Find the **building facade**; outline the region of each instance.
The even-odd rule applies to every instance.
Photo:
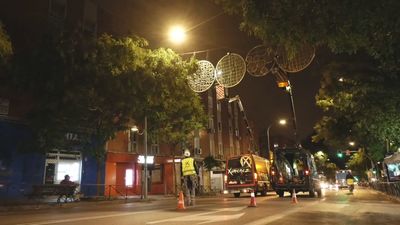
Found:
[[[44,154],[20,152],[20,146],[24,141],[33,138],[28,125],[24,119],[31,106],[30,96],[21,96],[14,91],[0,86],[0,197],[8,197],[23,196],[29,193],[34,184],[58,184],[66,174],[70,175],[72,180],[80,184],[80,191],[87,196],[101,195],[110,196],[142,195],[144,184],[144,147],[143,136],[129,130],[118,132],[113,140],[109,141],[106,146],[107,152],[104,161],[97,160],[83,149],[79,142],[79,133],[66,133],[65,138],[71,145],[60,147]],[[79,29],[87,35],[96,36],[105,32],[117,36],[122,36],[129,33],[136,33],[123,22],[124,18],[111,12],[105,5],[110,4],[106,1],[86,0],[40,0],[36,1],[22,0],[7,0],[0,3],[0,19],[11,38],[15,52],[26,50],[35,45],[46,32]],[[249,136],[240,111],[236,102],[230,103],[225,99],[218,100],[214,86],[207,91],[200,94],[209,118],[207,127],[203,130],[194,131],[195,137],[189,147],[198,164],[200,173],[199,183],[203,190],[221,191],[223,187],[223,178],[224,170],[223,166],[208,171],[202,166],[205,156],[212,156],[223,163],[230,156],[252,151]],[[147,144],[149,157],[146,161],[148,169],[148,193],[153,194],[176,194],[180,189],[180,161],[183,149],[179,147],[174,148],[167,143],[160,143],[155,141]],[[150,140],[157,140],[156,136]],[[125,24],[120,26],[115,24]]]

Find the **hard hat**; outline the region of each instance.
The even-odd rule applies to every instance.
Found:
[[[190,153],[189,149],[185,149],[184,152],[184,156],[186,157],[190,157]]]

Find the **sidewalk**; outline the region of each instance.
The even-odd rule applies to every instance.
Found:
[[[123,198],[105,199],[107,198],[91,198],[79,200],[78,201],[63,203],[59,204],[56,197],[48,197],[43,199],[37,200],[28,199],[8,200],[2,200],[0,203],[0,212],[9,212],[25,210],[40,210],[47,209],[56,207],[65,208],[77,207],[94,205],[103,204],[120,204],[138,202],[138,203],[145,202],[149,202],[165,200],[170,200],[177,199],[177,196],[169,195],[149,195],[147,200],[144,199],[143,200],[140,195],[137,196],[129,196],[127,199]]]

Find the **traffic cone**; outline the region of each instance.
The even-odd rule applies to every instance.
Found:
[[[182,191],[180,191],[179,195],[177,208],[178,210],[185,209],[184,200],[184,196]]]
[[[250,195],[251,197],[250,205],[247,207],[256,207],[256,203],[255,194],[253,190]]]
[[[296,194],[295,189],[293,189],[292,196],[292,204],[297,204],[298,203]]]

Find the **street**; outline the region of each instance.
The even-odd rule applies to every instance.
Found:
[[[292,224],[300,225],[305,224],[309,225],[314,224],[400,224],[400,205],[398,201],[391,200],[383,194],[364,188],[356,188],[354,194],[350,195],[347,190],[325,190],[322,198],[310,198],[307,193],[297,193],[298,204],[292,203],[292,198],[288,195],[281,199],[271,192],[265,197],[256,196],[256,207],[248,207],[251,198],[247,196],[236,198],[231,196],[215,197],[200,197],[196,199],[196,204],[183,210],[176,210],[177,202],[175,198],[166,198],[148,202],[114,203],[87,203],[83,202],[72,205],[59,207],[55,206],[46,209],[24,210],[0,213],[0,224],[17,225],[75,224],[73,225],[94,224],[98,225],[109,224],[121,225],[144,224],[228,224],[233,225],[238,224],[245,225],[277,224],[281,225]]]

